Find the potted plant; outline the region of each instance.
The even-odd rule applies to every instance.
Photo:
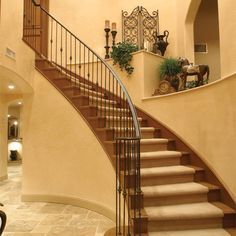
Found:
[[[179,83],[179,79],[178,75],[181,71],[181,68],[179,64],[177,59],[171,58],[166,58],[168,59],[164,59],[164,60],[160,65],[160,76],[161,80],[167,80],[176,91],[178,91]]]
[[[116,45],[112,47],[111,57],[113,60],[113,64],[115,65],[118,63],[121,70],[125,69],[129,75],[132,74],[132,73],[134,69],[130,64],[132,57],[131,53],[136,52],[138,49],[138,47],[130,43],[126,42],[121,42]]]

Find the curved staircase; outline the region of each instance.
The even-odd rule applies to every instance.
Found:
[[[143,227],[143,232],[147,226],[149,235],[228,235],[222,228],[230,229],[232,233],[236,224],[236,212],[230,202],[231,207],[221,201],[221,196],[222,186],[218,186],[207,181],[204,168],[191,164],[191,157],[189,153],[182,150],[176,150],[175,145],[175,140],[163,137],[162,132],[163,128],[156,128],[161,125],[157,122],[155,127],[148,125],[154,121],[140,116],[138,118],[140,125],[141,135],[140,148],[141,182],[143,198],[143,205],[142,216],[148,225]],[[96,92],[93,87],[82,83],[75,85],[70,85],[70,79],[63,75],[56,67],[51,65],[49,61],[40,58],[36,60],[36,68],[63,94],[84,117],[103,144],[113,163],[115,163],[115,155],[116,145],[113,138],[114,132],[118,132],[126,118],[125,117],[126,109],[118,107],[116,100],[105,98],[105,94],[100,92]],[[100,110],[100,116],[94,110],[93,102],[87,95],[91,93],[97,93],[99,102],[98,110]],[[105,115],[113,105],[120,116]],[[114,122],[114,127],[110,124]]]
[[[117,214],[117,229],[116,234],[125,235],[141,235],[160,236],[197,235],[201,236],[236,235],[236,206],[232,199],[223,186],[206,165],[198,158],[196,154],[179,139],[161,124],[137,108],[138,115],[137,120],[140,126],[141,136],[140,145],[135,152],[131,152],[134,148],[131,144],[139,140],[134,139],[126,146],[124,141],[118,142],[117,137],[125,136],[130,138],[134,132],[132,117],[123,93],[110,82],[110,76],[103,82],[88,80],[90,73],[77,74],[75,70],[70,70],[67,65],[58,65],[58,62],[43,55],[36,50],[37,56],[35,66],[42,74],[75,108],[84,118],[100,141],[117,171],[117,191],[117,212],[122,204],[119,199],[123,197],[128,209],[128,218],[131,229],[122,228],[121,226],[126,224],[125,215]],[[95,60],[90,62],[90,66],[98,69],[100,61]],[[132,188],[140,179],[141,185],[141,192],[135,187],[133,192]],[[138,167],[137,173],[133,170],[130,166]],[[138,154],[140,161],[132,156]],[[136,217],[136,210],[140,218]],[[79,70],[82,64],[78,63]],[[122,187],[118,182],[122,182]]]

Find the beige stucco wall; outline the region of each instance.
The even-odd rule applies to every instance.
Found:
[[[65,4],[64,0],[59,0],[55,1],[50,1],[50,12],[77,36],[84,41],[103,57],[105,56],[105,31],[104,33],[105,20],[110,20],[110,22],[116,22],[118,31],[117,38],[117,42],[122,41],[122,30],[121,13],[123,9],[130,14],[135,7],[139,6],[143,6],[151,13],[156,10],[159,10],[160,28],[161,33],[167,29],[170,33],[168,40],[170,44],[167,49],[166,56],[175,54],[176,48],[175,38],[176,36],[176,29],[175,24],[176,20],[175,9],[175,0],[168,1],[158,0],[153,1],[151,0],[131,0],[127,1],[125,0],[113,1],[105,0],[101,1],[93,0],[84,0],[78,1],[74,0],[70,0]]]
[[[32,50],[28,46],[22,42],[23,24],[23,0],[16,1],[14,0],[2,0],[1,5],[1,9],[0,34],[0,63],[1,69],[5,69],[10,70],[15,73],[28,83],[28,84],[33,85],[32,76],[33,71],[32,67],[34,64],[34,54]],[[6,48],[11,49],[15,54],[15,58],[13,59],[6,56]],[[15,76],[11,74],[11,79],[17,83],[18,80],[14,78]],[[25,90],[27,86],[23,88]]]
[[[35,92],[33,97],[25,97],[24,102],[24,108],[27,112],[24,117],[24,120],[27,125],[24,135],[24,162],[23,189],[22,191],[24,200],[47,199],[51,201],[58,201],[58,197],[63,202],[67,200],[83,206],[89,207],[111,217],[114,211],[115,201],[115,172],[108,158],[100,144],[90,129],[78,113],[60,93],[40,74],[35,72]]]
[[[0,180],[7,178],[7,168],[6,170],[7,162],[7,107],[5,96],[1,95],[0,96]]]

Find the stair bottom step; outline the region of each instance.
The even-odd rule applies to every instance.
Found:
[[[175,231],[171,231],[155,232],[151,232],[150,231],[149,236],[230,236],[230,235],[226,230],[219,228],[215,228],[217,229],[209,229],[193,230]]]

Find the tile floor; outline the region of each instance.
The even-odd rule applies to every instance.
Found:
[[[3,236],[99,236],[104,235],[104,232],[110,228],[114,227],[114,223],[109,219],[92,211],[86,209],[68,205],[48,203],[25,203],[20,201],[21,189],[21,165],[15,165],[8,168],[9,179],[5,181],[0,182],[0,201],[5,206],[0,208],[7,214],[8,219],[6,227]]]

